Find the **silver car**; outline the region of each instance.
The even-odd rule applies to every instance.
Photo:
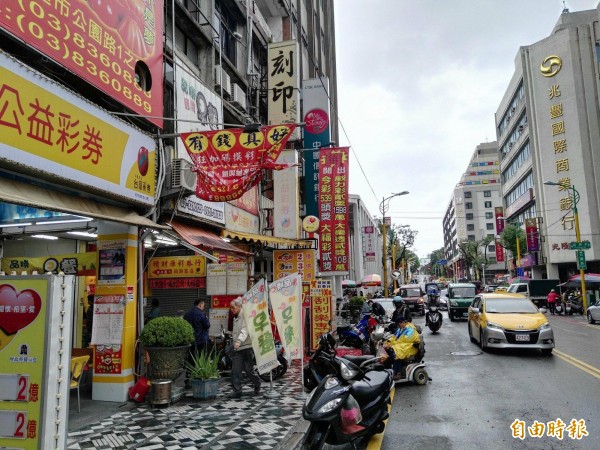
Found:
[[[589,323],[592,324],[599,320],[600,323],[600,300],[599,300],[594,304],[590,305],[587,311],[587,318]]]
[[[377,299],[373,299],[373,301],[381,304],[384,308],[386,312],[386,315],[390,320],[395,309],[392,298],[375,298]]]

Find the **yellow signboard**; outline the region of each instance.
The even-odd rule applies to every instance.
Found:
[[[30,275],[36,270],[40,275],[49,272],[55,273],[62,272],[66,275],[85,276],[96,276],[96,252],[88,252],[84,253],[55,255],[44,257],[8,257],[2,258],[1,265],[1,270],[8,274],[14,272],[18,275],[22,275],[25,272]]]
[[[274,280],[277,280],[291,274],[298,273],[300,274],[303,280],[315,279],[316,269],[315,249],[301,249],[299,250],[274,250],[273,256],[274,262]]]
[[[171,257],[155,257],[151,258],[148,268],[148,278],[166,278],[189,277],[206,277],[206,258],[202,256],[173,256]]]

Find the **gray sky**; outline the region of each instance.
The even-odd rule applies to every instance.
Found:
[[[419,232],[413,249],[421,258],[443,246],[442,219],[456,184],[465,170],[478,143],[496,141],[494,115],[514,71],[514,60],[520,46],[532,44],[548,36],[556,24],[563,8],[563,1],[554,0],[335,0],[339,113],[341,125],[339,145],[350,145],[350,193],[359,195],[373,216],[380,216],[379,206],[383,198],[407,189],[411,194],[391,199],[388,213],[394,225],[408,225]],[[565,2],[571,12],[596,9],[599,0],[569,0]]]

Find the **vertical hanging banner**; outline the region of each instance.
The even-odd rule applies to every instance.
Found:
[[[499,234],[503,232],[505,223],[504,222],[504,214],[503,207],[495,207],[494,210],[496,226],[496,230],[497,234]]]
[[[348,156],[349,152],[349,147],[320,149],[319,166],[319,200],[320,240],[319,244],[321,272],[326,272],[330,275],[337,274],[346,274],[349,269],[348,224],[348,210],[349,164]]]
[[[330,331],[330,324],[332,317],[332,293],[331,280],[320,280],[310,280],[310,291],[311,315],[310,319],[311,325],[311,349],[315,351],[318,347],[318,340],[321,335]]]
[[[259,373],[268,373],[279,365],[275,351],[274,338],[271,329],[270,319],[268,309],[265,280],[263,278],[242,296],[243,307],[242,309],[250,337],[252,341],[252,345],[255,355],[257,367]]]
[[[504,248],[500,245],[500,241],[498,238],[495,242],[496,262],[502,262],[505,260],[504,257]]]
[[[194,166],[192,170],[197,174],[196,196],[204,200],[213,202],[234,200],[239,198],[261,180],[263,169],[278,170],[290,167],[292,165],[276,163],[276,160],[296,127],[295,123],[290,125],[266,126],[257,131],[246,132],[244,128],[229,129],[215,131],[180,133],[181,138]]]
[[[296,40],[294,40],[272,43],[268,44],[267,56],[268,84],[268,118],[269,124],[286,124],[290,125],[298,123],[299,111],[299,80],[298,47]],[[291,139],[296,141],[299,137],[299,133],[293,130],[289,131],[292,135]]]
[[[526,235],[527,249],[528,252],[534,252],[539,251],[539,235],[538,231],[537,222],[535,218],[530,218],[525,220]]]
[[[288,361],[300,358],[301,333],[299,328],[300,322],[300,310],[302,279],[300,275],[295,273],[275,281],[269,285],[269,296],[273,310],[276,322],[282,341]]]
[[[281,153],[277,162],[291,165],[293,166],[285,170],[273,172],[274,194],[273,227],[274,236],[295,239],[299,239],[300,227],[299,214],[300,195],[298,181],[298,153],[294,150],[284,150]]]
[[[363,257],[365,262],[376,262],[375,241],[375,226],[362,226],[363,246]]]
[[[330,135],[330,117],[329,84],[328,78],[307,79],[303,81],[303,118],[305,123],[304,132],[304,162],[306,215],[318,216],[319,149],[323,146],[328,146],[331,140]]]

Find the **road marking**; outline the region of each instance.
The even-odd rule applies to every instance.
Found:
[[[599,379],[600,379],[600,369],[586,363],[569,355],[554,349],[554,354],[563,360],[573,365],[583,371]]]
[[[375,435],[370,439],[368,444],[366,450],[380,450],[385,432],[385,428],[383,432]],[[395,392],[395,385],[390,392],[390,403],[388,406],[388,413],[392,412],[391,411],[391,407],[393,403],[393,400]],[[387,428],[387,423],[389,419],[389,416],[384,422]]]

